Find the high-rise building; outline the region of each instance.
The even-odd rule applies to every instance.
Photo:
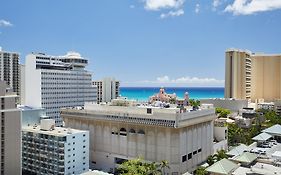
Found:
[[[204,109],[195,111],[185,110],[176,107],[164,108],[153,106],[136,104],[132,101],[116,99],[109,104],[94,104],[86,103],[84,109],[74,109],[70,108],[61,110],[61,114],[67,127],[86,130],[90,130],[90,168],[97,169],[109,172],[116,172],[116,167],[124,161],[138,157],[143,157],[146,161],[159,162],[166,159],[169,163],[170,169],[166,169],[166,173],[177,175],[193,171],[213,153],[213,136],[215,113],[214,108]]]
[[[249,51],[245,51],[236,49],[230,49],[226,51],[225,77],[225,98],[248,99],[254,101],[257,99],[263,99],[266,101],[272,101],[281,98],[281,54],[256,54]]]
[[[246,99],[250,99],[251,97],[251,60],[250,55],[252,54],[248,51],[230,49],[226,51],[225,68],[225,97],[227,98]]]
[[[0,163],[0,175],[21,174],[21,119],[20,110],[16,108],[16,98],[18,98],[15,92],[10,92],[5,82],[0,80],[0,88],[1,108],[0,106],[1,118],[0,122],[1,128],[1,132],[0,139],[1,137],[0,148],[0,156],[1,154]]]
[[[103,102],[109,102],[113,99],[115,99],[119,96],[120,90],[119,91],[120,82],[114,79],[115,78],[111,78],[107,77],[109,78],[104,78],[103,80],[97,81],[93,81],[93,85],[97,87],[97,101],[98,103]]]
[[[19,77],[20,81],[20,104],[23,105],[24,105],[25,101],[25,65],[21,64],[19,65],[20,75]]]
[[[85,66],[88,64],[88,60],[81,57],[79,53],[74,52],[70,52],[63,56],[52,56],[41,53],[33,53],[26,56],[25,75],[25,105],[36,107],[41,107],[46,109],[46,115],[56,120],[56,126],[62,125],[62,121],[59,114],[59,109],[67,107],[83,106],[85,102],[91,102],[96,101],[96,91],[92,84],[92,77],[91,73],[85,70]]]
[[[13,52],[3,51],[0,47],[0,80],[5,81],[9,87],[13,89],[13,91],[20,95],[19,74],[19,53]]]
[[[55,123],[54,119],[42,119],[40,125],[27,125],[23,126],[22,131],[22,168],[24,174],[48,174],[67,175],[80,174],[89,171],[89,132],[87,131],[77,130],[68,128],[58,127],[54,127]]]

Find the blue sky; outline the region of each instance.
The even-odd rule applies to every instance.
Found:
[[[81,1],[75,0],[61,0],[57,1],[43,0],[31,0],[27,1],[17,0],[1,1],[0,20],[0,45],[4,50],[20,52],[22,64],[26,55],[31,52],[43,52],[53,55],[63,55],[68,51],[73,50],[78,52],[83,56],[90,59],[90,65],[86,68],[94,73],[93,79],[99,79],[103,77],[112,76],[120,80],[122,86],[224,86],[224,53],[226,49],[232,47],[250,50],[254,52],[281,53],[280,47],[281,35],[281,0],[85,0]]]

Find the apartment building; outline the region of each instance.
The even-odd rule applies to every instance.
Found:
[[[82,57],[79,53],[73,52],[69,52],[64,56],[52,56],[41,53],[33,53],[26,56],[25,75],[25,105],[42,108],[46,108],[46,115],[55,120],[58,127],[63,124],[59,114],[60,108],[80,106],[83,106],[85,102],[91,102],[96,101],[96,88],[92,84],[92,74],[84,69],[88,64],[88,60]]]
[[[16,98],[19,98],[15,93],[10,91],[11,89],[6,87],[8,87],[4,81],[0,81],[0,88],[1,108],[0,106],[1,118],[0,122],[1,128],[1,132],[0,139],[1,137],[0,148],[0,156],[1,154],[0,163],[0,175],[21,174],[21,119],[20,110],[16,108]]]
[[[126,160],[135,158],[139,156],[143,157],[145,160],[159,162],[166,159],[169,163],[170,169],[167,169],[166,173],[178,175],[195,170],[197,166],[206,160],[208,156],[213,153],[213,136],[214,124],[213,122],[216,117],[215,112],[213,108],[207,109],[203,109],[196,111],[185,111],[175,107],[167,108],[162,108],[148,105],[146,106],[127,102],[126,100],[122,104],[119,99],[117,103],[97,104],[86,103],[84,109],[75,109],[69,108],[61,110],[61,115],[65,122],[66,126],[78,129],[89,130],[90,134],[90,168],[97,169],[104,171],[114,173],[118,165]]]
[[[18,96],[20,94],[20,90],[19,77],[20,76],[19,71],[19,53],[6,51],[2,50],[1,46],[0,49],[0,79],[1,81],[5,81],[9,87],[13,89],[13,92],[16,92]]]
[[[225,98],[246,99],[254,101],[259,99],[263,99],[266,101],[273,101],[281,98],[281,83],[280,79],[281,71],[281,54],[265,54],[253,53],[249,51],[236,49],[230,49],[226,51],[225,66]]]
[[[109,78],[104,78],[103,80],[97,81],[93,81],[93,85],[97,87],[97,101],[98,103],[105,102],[109,102],[113,99],[117,99],[115,98],[119,97],[120,92],[119,85],[120,87],[120,82],[116,80],[114,79],[116,78],[111,78],[107,77]]]
[[[67,128],[59,127],[55,127],[55,121],[52,119],[42,119],[40,125],[29,125],[23,126],[22,131],[22,164],[23,174],[44,174],[67,175],[80,174],[89,171],[89,132]]]

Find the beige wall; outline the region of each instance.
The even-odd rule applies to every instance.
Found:
[[[263,99],[266,101],[270,101],[281,98],[280,93],[281,89],[280,83],[281,85],[280,79],[281,59],[281,55],[273,56],[268,55],[262,56],[255,55],[257,56],[251,56],[252,60],[252,75],[253,73],[252,82],[253,87],[252,90],[252,95],[251,97],[254,101],[254,99]]]
[[[257,54],[252,54],[248,51],[234,50],[236,49],[226,51],[225,74],[225,98],[247,99],[251,99],[253,102],[257,99],[263,99],[266,101],[273,101],[277,99],[281,99],[281,83],[280,78],[281,70],[281,55]],[[252,76],[247,77],[247,70]],[[247,84],[250,86],[247,89]],[[250,93],[246,94],[248,90]],[[246,58],[250,56],[250,59]],[[247,78],[250,80],[247,82]]]
[[[206,122],[186,127],[178,128],[161,127],[155,126],[120,122],[116,121],[94,120],[83,118],[61,114],[67,127],[86,130],[90,130],[90,161],[97,164],[92,164],[93,168],[101,169],[105,171],[111,171],[116,166],[114,162],[115,157],[126,159],[131,159],[140,156],[149,161],[157,161],[168,160],[171,168],[165,172],[170,173],[175,172],[179,174],[193,171],[197,166],[197,165],[206,160],[207,156],[211,154],[213,150],[213,124],[212,119]],[[182,156],[198,151],[200,148],[202,152],[192,155],[192,159],[182,162]],[[125,128],[127,131],[127,136],[124,136],[116,134],[112,134],[112,132],[119,133],[121,128]],[[137,132],[142,129],[145,133],[145,135],[129,133],[130,129],[133,129]]]
[[[249,53],[244,51],[234,51],[230,50],[226,52],[225,59],[225,98],[229,98],[244,99],[249,98],[249,94],[247,94],[246,83],[247,85],[246,78],[246,70],[247,72],[246,66],[246,62],[250,59],[246,59],[250,57]]]

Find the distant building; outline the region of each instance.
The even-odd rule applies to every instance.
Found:
[[[281,85],[280,81],[281,63],[281,54],[256,54],[249,51],[234,49],[230,49],[226,51],[226,55],[225,62],[226,60],[225,69],[225,98],[246,99],[254,101],[258,99],[263,99],[266,101],[272,101],[277,99],[281,99]]]
[[[0,109],[1,111],[1,118],[0,122],[1,128],[0,136],[1,140],[0,145],[0,156],[1,154],[0,163],[1,161],[0,168],[0,175],[6,175],[21,174],[21,118],[20,111],[16,107],[16,99],[18,96],[13,92],[9,92],[9,88],[8,90],[5,81],[0,81],[0,91],[1,105]]]
[[[27,55],[26,59],[25,72],[25,105],[46,109],[46,115],[51,118],[55,119],[57,127],[63,124],[59,114],[59,109],[61,108],[68,107],[83,106],[85,102],[91,102],[96,101],[96,89],[92,85],[92,77],[91,73],[85,70],[85,66],[88,64],[88,60],[81,57],[79,53],[73,52],[69,52],[64,56],[52,56],[41,53],[34,53]]]
[[[248,101],[246,100],[238,99],[234,99],[218,98],[215,98],[211,99],[200,99],[201,103],[213,104],[216,108],[218,107],[226,109],[229,109],[230,111],[238,113],[239,110],[244,108],[248,107]]]
[[[25,104],[25,65],[21,64],[19,66],[20,74],[19,79],[20,79],[19,83],[20,81],[20,104],[23,105]]]
[[[90,168],[97,169],[112,173],[116,171],[116,166],[128,159],[132,159],[139,156],[143,157],[145,160],[159,162],[166,159],[169,163],[170,169],[166,169],[166,173],[177,175],[195,170],[199,164],[205,161],[209,155],[213,154],[213,136],[214,126],[213,122],[216,117],[214,108],[194,111],[184,112],[179,108],[174,107],[166,108],[157,107],[146,104],[122,103],[119,101],[117,106],[112,103],[96,105],[87,102],[84,109],[75,109],[69,108],[61,110],[61,114],[67,127],[72,127],[78,129],[85,129],[90,131]]]
[[[59,127],[55,127],[55,121],[52,119],[42,119],[40,125],[36,125],[24,126],[22,129],[22,168],[24,174],[58,174],[65,175],[80,174],[89,171],[89,132],[85,131]]]
[[[109,102],[113,99],[117,99],[115,98],[119,97],[120,91],[119,86],[120,88],[120,82],[116,80],[113,78],[104,78],[103,80],[97,81],[93,81],[93,85],[97,87],[97,101],[98,103],[105,102]]]
[[[6,82],[8,86],[14,90],[12,91],[17,93],[17,95],[20,95],[20,91],[19,76],[20,76],[19,69],[19,53],[15,52],[13,52],[3,51],[1,47],[0,50],[0,80]]]

